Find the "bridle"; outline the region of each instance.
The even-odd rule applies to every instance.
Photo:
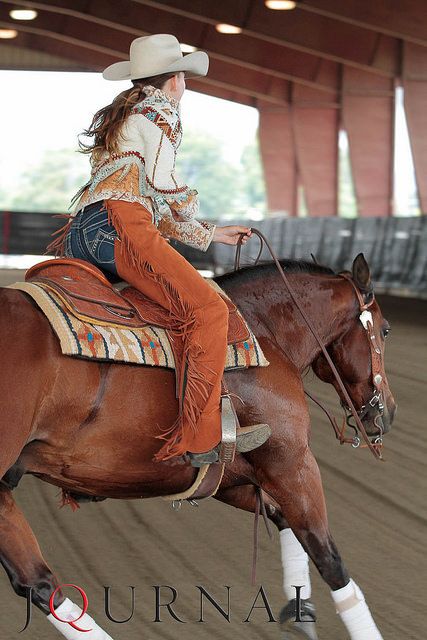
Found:
[[[365,301],[361,293],[355,284],[350,274],[343,272],[338,274],[338,276],[344,278],[350,283],[356,294],[359,304],[359,319],[366,332],[371,358],[371,373],[373,388],[372,396],[366,402],[357,412],[360,420],[363,420],[370,411],[377,407],[377,414],[374,419],[374,423],[378,429],[380,435],[375,437],[372,443],[375,446],[382,446],[382,436],[383,428],[376,420],[384,415],[384,394],[383,390],[384,380],[384,366],[381,348],[378,344],[374,330],[374,324],[372,314],[369,310],[375,299],[373,290],[369,291],[370,296],[369,301]],[[350,408],[341,400],[341,404],[348,414],[346,417],[346,424],[356,430],[356,426],[350,422],[352,417]],[[360,438],[356,435],[352,444],[355,448],[360,445]]]
[[[300,304],[286,275],[274,251],[265,237],[259,230],[251,227],[251,231],[260,238],[261,244],[260,249],[254,264],[258,263],[265,243],[277,267],[291,298],[318,344],[334,376],[342,395],[341,404],[348,413],[340,430],[335,418],[329,412],[316,398],[306,391],[307,395],[324,410],[330,421],[340,444],[349,443],[355,448],[361,446],[361,440],[357,434],[350,438],[344,435],[345,427],[349,426],[355,430],[358,430],[365,443],[364,447],[368,447],[376,458],[382,460],[381,449],[383,444],[382,439],[382,427],[376,423],[377,418],[382,416],[384,411],[383,387],[384,381],[383,361],[381,350],[375,338],[372,314],[369,310],[374,301],[373,291],[370,300],[366,302],[349,274],[345,272],[337,274],[351,284],[357,296],[360,313],[359,318],[366,332],[371,354],[372,380],[374,389],[372,397],[358,411],[355,407],[345,385],[320,336]],[[371,441],[362,422],[363,418],[376,406],[378,406],[378,413],[374,420],[380,434]],[[236,249],[234,270],[239,270],[242,239],[245,234],[241,233]],[[353,417],[355,424],[349,422]]]

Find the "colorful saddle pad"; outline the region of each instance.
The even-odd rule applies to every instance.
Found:
[[[56,292],[45,288],[41,283],[19,282],[9,286],[29,294],[46,316],[59,340],[62,354],[105,361],[112,361],[164,367],[175,369],[175,359],[170,336],[167,330],[153,325],[148,325],[141,328],[127,328],[116,325],[97,324],[79,319],[70,312]],[[268,362],[264,355],[256,338],[248,326],[248,338],[228,345],[225,370],[230,370],[258,366],[268,366]],[[207,280],[211,286],[226,296],[223,290],[212,280]]]

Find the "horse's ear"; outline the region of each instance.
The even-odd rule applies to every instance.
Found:
[[[359,288],[363,291],[367,292],[371,290],[372,288],[370,270],[367,262],[363,254],[364,253],[359,253],[353,261],[352,270],[353,279]]]

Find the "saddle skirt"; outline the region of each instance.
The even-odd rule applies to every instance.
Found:
[[[36,265],[27,271],[24,282],[15,283],[9,287],[21,290],[29,294],[46,316],[59,340],[63,354],[106,361],[113,361],[164,367],[176,369],[180,361],[183,348],[182,339],[168,328],[168,311],[132,287],[127,286],[120,291],[113,286],[99,269],[87,262],[73,258],[48,260]],[[229,309],[228,346],[225,370],[269,365],[255,336],[233,302],[216,282],[210,279],[209,283],[225,301]]]

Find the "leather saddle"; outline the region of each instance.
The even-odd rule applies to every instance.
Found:
[[[38,263],[26,272],[25,280],[34,283],[38,283],[56,294],[71,313],[82,319],[90,322],[117,325],[132,329],[152,325],[168,330],[170,324],[168,311],[133,287],[127,286],[120,291],[111,284],[101,270],[88,262],[75,258],[57,258]],[[229,308],[228,344],[244,341],[249,338],[249,330],[244,320],[231,300],[224,295],[220,294]]]

